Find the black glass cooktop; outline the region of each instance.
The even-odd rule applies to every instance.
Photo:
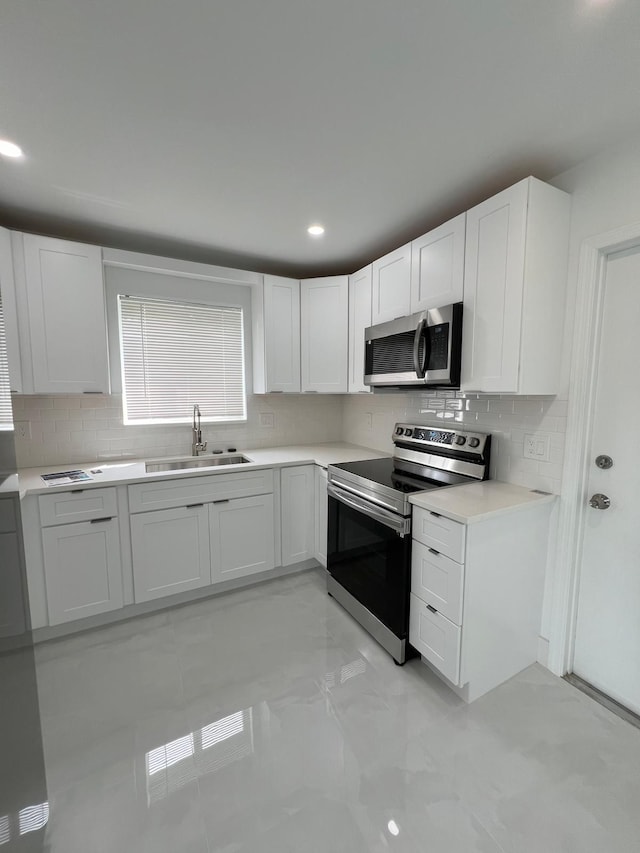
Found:
[[[392,457],[385,457],[368,460],[332,465],[332,468],[339,469],[367,480],[394,490],[408,493],[436,488],[445,484],[411,475],[407,472],[397,469],[395,461]]]

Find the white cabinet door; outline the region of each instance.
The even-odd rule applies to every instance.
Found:
[[[467,212],[464,290],[463,339],[461,388],[470,391],[543,395],[557,394],[559,385],[569,236],[570,198],[567,194],[533,178],[527,178]]]
[[[315,549],[315,556],[319,563],[326,568],[327,562],[328,504],[327,485],[327,470],[319,466],[315,466],[315,473],[316,500]]]
[[[372,269],[372,323],[377,324],[411,314],[411,243],[398,249],[373,262]]]
[[[281,472],[281,510],[282,542],[282,565],[287,566],[314,557],[315,549],[315,492],[314,465],[284,467]]]
[[[50,625],[55,625],[117,609],[123,606],[123,595],[119,529],[118,519],[112,518],[46,528],[42,530],[42,537],[47,600]]]
[[[349,352],[348,393],[371,392],[371,388],[364,384],[364,358],[365,352],[364,329],[372,325],[372,264],[349,277]]]
[[[411,313],[438,307],[457,302],[462,301],[464,284],[465,228],[466,214],[463,213],[412,242],[411,247]]]
[[[4,334],[9,372],[9,385],[11,391],[18,393],[23,392],[23,382],[18,328],[18,316],[11,241],[10,232],[6,229],[0,227],[0,329],[4,328]]]
[[[301,281],[301,355],[302,391],[312,391],[328,393],[346,393],[348,369],[348,276],[336,276]]]
[[[26,628],[25,613],[25,601],[22,586],[22,565],[18,539],[18,534],[14,532],[4,532],[0,531],[0,639],[23,634]]]
[[[252,300],[254,340],[254,393],[285,392],[300,392],[301,387],[300,364],[300,281],[276,276],[265,275],[262,288],[254,287]]]
[[[200,505],[135,514],[130,517],[135,603],[142,602],[205,586],[211,583],[208,506]]]
[[[528,186],[524,180],[467,212],[465,294],[463,328],[463,387],[471,390],[514,393],[518,391],[519,350],[521,326]]]
[[[24,258],[35,393],[58,393],[109,392],[109,377],[101,248],[93,246],[31,235],[24,235]]]
[[[210,504],[211,561],[212,569],[212,583],[242,577],[274,568],[275,536],[273,494],[223,501]]]

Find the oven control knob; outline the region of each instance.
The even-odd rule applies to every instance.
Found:
[[[469,439],[469,446],[474,448],[479,446],[480,442],[481,441],[477,438],[473,437]]]
[[[396,435],[402,435],[404,431],[402,427],[397,427],[395,431]]]
[[[405,429],[404,432],[405,436],[412,436],[413,432],[413,430],[411,429]]]
[[[460,446],[465,444],[466,442],[466,437],[462,435],[458,435],[455,439],[455,443]]]

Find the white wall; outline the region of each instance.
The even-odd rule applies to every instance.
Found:
[[[121,397],[89,395],[53,396],[14,396],[14,420],[30,422],[31,439],[22,439],[16,431],[16,450],[19,468],[47,465],[62,465],[116,458],[190,455],[191,451],[191,429],[189,424],[165,426],[123,426]],[[342,405],[340,397],[329,395],[290,396],[280,395],[249,395],[247,401],[247,423],[219,426],[203,423],[203,438],[208,441],[209,449],[234,447],[244,449],[292,444],[319,443],[340,440],[342,432]],[[274,427],[260,425],[260,414],[272,414]]]
[[[568,397],[570,386],[570,366],[580,250],[584,239],[636,222],[640,222],[640,136],[633,136],[616,146],[608,149],[554,178],[551,183],[572,195],[572,210],[568,280],[562,373],[563,377],[563,396]]]

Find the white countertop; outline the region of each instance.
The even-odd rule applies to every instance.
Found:
[[[383,457],[390,455],[372,449],[340,442],[323,444],[289,446],[269,448],[238,450],[239,454],[251,459],[250,463],[146,473],[145,462],[165,462],[189,457],[175,457],[159,459],[114,460],[109,462],[92,462],[22,469],[18,471],[20,497],[76,489],[84,489],[165,479],[205,476],[260,468],[279,467],[301,464],[316,464],[325,467],[330,464]],[[84,470],[91,476],[92,480],[54,486],[48,486],[41,478],[42,474],[63,472],[72,470]],[[91,474],[91,469],[100,470],[101,474]]]
[[[411,504],[442,515],[453,520],[467,524],[525,509],[534,504],[538,505],[555,501],[555,495],[536,492],[520,486],[491,480],[481,482],[442,488],[412,494],[409,499]]]

